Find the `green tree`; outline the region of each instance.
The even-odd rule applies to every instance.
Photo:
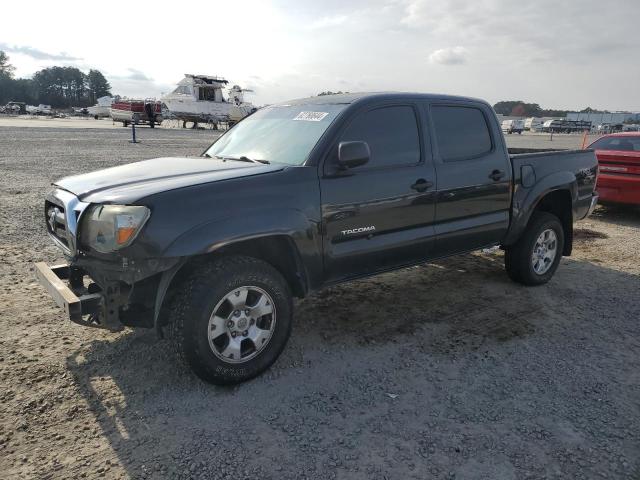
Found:
[[[518,105],[525,102],[518,100],[516,101],[502,101],[498,102],[493,106],[494,110],[497,114],[506,115],[511,115],[512,110]]]
[[[43,69],[35,73],[32,79],[13,78],[14,67],[9,63],[9,58],[4,52],[0,51],[0,105],[4,105],[9,101],[17,101],[36,105],[40,103],[51,105],[55,108],[66,108],[74,106],[86,107],[95,103],[96,98],[106,95],[111,95],[109,83],[100,71],[91,69],[88,75],[74,67],[63,67],[55,66]]]
[[[322,91],[324,92],[320,92],[317,96],[335,95],[338,94],[348,93],[349,92],[344,92],[340,91],[336,92],[328,91]]]
[[[15,70],[15,67],[9,63],[9,58],[4,51],[0,50],[0,75],[11,79]]]
[[[89,98],[92,103],[96,102],[98,98],[105,96],[111,96],[111,87],[109,83],[102,73],[98,70],[91,69],[87,76],[87,89],[88,87]]]
[[[496,113],[509,116],[540,116],[542,110],[539,104],[535,103],[527,103],[520,100],[515,101],[501,101],[495,104],[493,108]]]
[[[33,80],[37,89],[37,93],[40,103],[50,104],[55,107],[88,106],[91,102],[87,95],[87,75],[75,67],[62,67],[54,66],[39,71],[34,74]]]

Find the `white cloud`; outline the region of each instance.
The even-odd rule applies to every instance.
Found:
[[[436,50],[431,53],[428,58],[431,63],[446,65],[458,65],[466,63],[468,58],[468,53],[467,49],[461,46],[455,46]]]
[[[175,9],[175,2],[159,0],[153,4],[154,15],[171,15],[171,34],[156,36],[153,42],[138,41],[131,45],[129,24],[112,22],[109,35],[78,35],[77,29],[59,29],[51,36],[50,25],[86,25],[87,18],[99,16],[99,7],[82,0],[65,0],[65,9],[50,0],[31,0],[27,2],[4,2],[3,18],[30,18],[28,30],[19,22],[5,22],[0,29],[0,44],[20,47],[24,53],[9,52],[18,76],[27,76],[46,66],[65,64],[65,60],[52,57],[83,58],[66,64],[102,70],[119,94],[157,96],[190,72],[223,76],[242,86],[253,86],[257,92],[250,98],[259,105],[329,90],[370,91],[394,90],[426,91],[482,97],[492,102],[514,98],[539,103],[546,107],[581,108],[587,105],[600,108],[640,110],[640,91],[636,86],[640,73],[633,36],[640,13],[640,0],[616,0],[614,8],[603,8],[602,0],[563,1],[547,0],[519,3],[515,8],[512,0],[329,0],[302,3],[298,0],[237,0],[232,9],[241,13],[243,35],[237,35],[238,22],[220,20],[220,5],[208,1],[201,4],[195,17],[191,9]],[[126,11],[129,18],[145,18],[150,10],[146,2],[111,0],[109,5],[112,11]],[[464,75],[451,75],[452,65],[464,63]],[[555,78],[570,79],[562,82],[549,82]],[[616,89],[602,87],[616,84]]]
[[[70,62],[82,60],[81,58],[75,57],[70,55],[65,52],[56,53],[52,53],[25,45],[11,45],[0,41],[0,50],[11,53],[21,54],[36,60],[48,60]]]
[[[311,29],[319,29],[338,26],[344,24],[348,20],[348,16],[344,15],[336,15],[332,16],[326,16],[319,19],[313,22],[309,27]]]

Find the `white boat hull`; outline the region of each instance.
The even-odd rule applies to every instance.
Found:
[[[167,95],[161,99],[170,112],[178,119],[189,121],[203,121],[222,122],[229,121],[236,122],[248,115],[253,111],[254,107],[248,103],[238,105],[228,102],[219,102],[195,100],[189,96],[185,95]]]
[[[105,106],[95,105],[97,106],[88,107],[87,110],[89,114],[90,115],[96,117],[109,117],[111,114],[111,107],[109,106]]]

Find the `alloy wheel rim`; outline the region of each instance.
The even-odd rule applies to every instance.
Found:
[[[242,286],[232,290],[223,297],[214,308],[209,320],[207,329],[209,345],[215,356],[227,363],[244,363],[256,357],[268,344],[273,334],[276,323],[276,309],[272,297],[264,290],[256,286]]]
[[[553,264],[557,254],[557,236],[553,229],[545,229],[539,236],[534,245],[531,260],[532,267],[535,273],[539,275],[542,275],[549,271],[549,270]]]

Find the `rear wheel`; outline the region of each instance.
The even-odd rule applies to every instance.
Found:
[[[531,286],[544,284],[549,281],[554,274],[560,262],[564,245],[564,232],[560,220],[554,215],[544,212],[534,212],[524,233],[516,244],[505,249],[505,267],[510,278],[516,282]]]
[[[198,268],[183,282],[179,293],[173,302],[170,314],[169,333],[178,356],[203,380],[216,384],[234,384],[250,379],[267,369],[277,358],[284,348],[290,334],[292,321],[292,297],[287,283],[277,270],[265,262],[249,257],[234,256],[219,259]]]

